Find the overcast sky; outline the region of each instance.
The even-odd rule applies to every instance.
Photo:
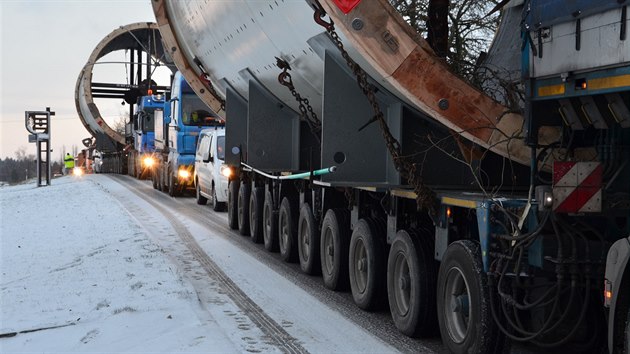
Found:
[[[57,113],[52,119],[52,160],[60,159],[64,145],[68,151],[75,145],[82,148],[81,140],[91,136],[79,120],[74,101],[75,84],[80,71],[97,44],[108,34],[118,27],[137,22],[155,22],[150,0],[0,0],[0,158],[13,157],[20,146],[26,147],[28,153],[35,154],[35,144],[28,144],[28,134],[24,125],[24,111],[43,111],[47,106]],[[111,108],[115,111],[107,113],[99,106],[103,116],[129,110],[127,106],[123,108]],[[121,107],[119,102],[111,104]]]

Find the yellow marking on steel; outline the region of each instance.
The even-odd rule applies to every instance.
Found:
[[[392,190],[391,193],[394,196],[410,199],[416,199],[417,195],[416,196],[415,192],[406,190]]]
[[[565,92],[565,84],[556,84],[558,85],[543,86],[539,87],[538,90],[538,96],[541,97],[559,95],[563,95]]]
[[[463,207],[473,209],[477,207],[477,203],[475,201],[459,199],[450,197],[442,197],[442,203],[445,204],[455,206]]]
[[[616,88],[630,86],[630,74],[626,75],[622,75],[609,77],[591,79],[588,82],[588,88],[592,90],[596,90]]]

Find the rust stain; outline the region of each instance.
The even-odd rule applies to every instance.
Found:
[[[432,108],[441,114],[436,119],[449,122],[462,130],[483,141],[489,141],[495,124],[495,119],[506,109],[473,88],[467,83],[449,71],[446,66],[431,55],[417,46],[392,75],[397,83],[426,105]],[[449,109],[441,110],[438,106],[439,100],[444,98],[449,101]]]

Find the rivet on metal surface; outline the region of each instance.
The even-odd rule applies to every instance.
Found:
[[[173,52],[174,52],[178,49],[176,47],[172,47],[171,50]]]
[[[447,110],[449,107],[449,103],[448,99],[444,98],[443,98],[439,100],[438,104],[439,108],[443,110]]]
[[[364,21],[359,18],[354,18],[356,19],[353,19],[351,24],[353,29],[358,31],[362,29],[363,29],[364,25]]]

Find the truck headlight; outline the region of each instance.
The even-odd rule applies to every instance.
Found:
[[[188,179],[190,176],[191,175],[189,171],[185,169],[180,169],[178,172],[178,176],[182,179]]]
[[[155,160],[154,161],[153,157],[148,156],[143,159],[143,164],[144,166],[150,168],[154,166]]]
[[[73,170],[73,175],[78,176],[84,175],[83,174],[83,170],[79,167],[74,167]]]

